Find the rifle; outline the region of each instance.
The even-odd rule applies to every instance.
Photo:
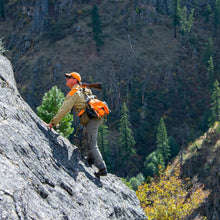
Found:
[[[95,89],[102,90],[102,83],[83,83],[82,82],[81,87],[88,87],[89,89],[94,88]]]

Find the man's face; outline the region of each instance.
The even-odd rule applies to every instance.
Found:
[[[67,77],[66,80],[66,86],[67,86],[71,89],[76,83],[77,85],[77,80],[75,78],[71,77]]]

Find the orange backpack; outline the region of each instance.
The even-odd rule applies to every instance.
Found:
[[[87,115],[92,118],[96,118],[105,117],[110,113],[110,111],[106,102],[98,100],[97,98],[92,98],[87,101],[87,107],[86,112],[87,110]]]
[[[107,116],[110,112],[110,110],[106,102],[102,101],[100,101],[97,97],[90,93],[89,95],[83,87],[82,92],[84,93],[86,102],[86,112],[89,117],[93,119],[97,119],[103,117],[107,117]],[[90,91],[91,93],[91,90]]]

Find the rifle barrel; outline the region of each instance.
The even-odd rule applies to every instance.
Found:
[[[100,83],[82,83],[83,88],[84,87],[87,87],[91,89],[92,88],[102,90],[102,84]]]

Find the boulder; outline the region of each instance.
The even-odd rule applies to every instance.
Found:
[[[20,95],[17,89],[12,68],[10,61],[0,55],[0,219],[34,219],[45,220],[54,219],[58,220],[65,219],[73,220],[78,219],[94,219],[98,220],[111,219],[147,219],[139,205],[139,201],[134,192],[124,185],[119,177],[111,174],[105,177],[99,179],[94,176],[94,172],[98,169],[94,167],[90,167],[81,154],[78,148],[72,145],[69,141],[52,130],[48,130],[41,120],[23,99]]]

